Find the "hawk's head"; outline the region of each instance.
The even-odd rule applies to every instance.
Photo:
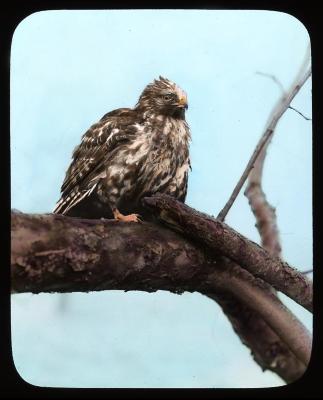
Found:
[[[187,95],[181,88],[171,81],[160,76],[158,80],[154,80],[154,82],[147,85],[142,93],[136,106],[137,109],[150,110],[157,114],[162,114],[172,116],[176,118],[184,118],[186,109],[188,108],[187,99]]]

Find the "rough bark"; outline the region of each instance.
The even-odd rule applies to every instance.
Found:
[[[175,292],[192,291],[198,289],[200,283],[204,280],[203,275],[207,275],[208,271],[207,265],[209,261],[202,251],[197,251],[194,245],[170,230],[148,223],[140,224],[119,222],[112,220],[87,220],[52,214],[42,215],[12,214],[12,244],[11,255],[12,291],[17,293],[24,292],[38,293],[43,292],[65,292],[103,290],[113,289],[154,291],[161,289]]]
[[[307,331],[286,308],[276,303],[269,293],[263,292],[263,282],[237,265],[233,267],[220,255],[216,257],[206,249],[165,228],[149,223],[133,224],[109,221],[82,220],[55,215],[36,215],[12,214],[12,292],[61,292],[115,289],[154,291],[160,289],[180,293],[184,291],[198,291],[202,293],[228,293],[235,296],[240,301],[251,305],[252,309],[258,312],[303,364],[307,364],[310,356],[311,340]]]
[[[240,339],[243,344],[250,348],[252,357],[261,367],[263,371],[269,370],[275,373],[283,379],[286,383],[290,383],[300,378],[306,370],[306,364],[299,360],[286,344],[275,332],[261,315],[243,302],[239,301],[235,295],[230,293],[218,293],[216,294],[208,294],[208,296],[218,303],[224,313],[231,323],[233,329]]]
[[[246,190],[244,194],[248,197],[249,203],[257,221],[256,226],[260,234],[262,247],[264,247],[270,254],[274,256],[279,257],[281,253],[281,247],[279,237],[279,233],[278,228],[276,222],[276,213],[274,208],[269,204],[263,191],[260,183],[253,180],[250,180]]]
[[[271,256],[265,249],[240,234],[224,223],[197,211],[169,196],[165,195],[159,195],[153,197],[145,198],[144,202],[157,217],[158,219],[177,231],[207,247],[216,253],[223,255],[247,270],[255,276],[260,278],[288,296],[311,312],[312,310],[312,298],[313,294],[312,283],[308,278],[279,258]]]
[[[234,265],[230,260],[224,259],[220,267],[224,269],[221,272],[221,280],[217,279],[216,285],[214,285],[214,292],[216,293],[224,287],[230,292],[235,294],[236,298],[242,303],[248,305],[249,308],[260,315],[275,332],[289,347],[298,358],[301,361],[306,365],[308,365],[311,353],[311,341],[309,333],[288,309],[281,302],[277,297],[275,293],[268,289],[268,285],[260,279],[255,277],[245,270],[237,265]],[[290,335],[289,330],[293,327],[295,335]],[[245,285],[246,280],[250,285]],[[253,304],[256,300],[257,304]],[[218,269],[215,273],[217,275]]]

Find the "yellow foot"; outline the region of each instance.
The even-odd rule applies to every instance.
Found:
[[[114,218],[119,221],[130,222],[140,222],[138,223],[142,222],[142,221],[139,214],[134,214],[124,215],[117,210],[117,209],[113,211],[114,217]]]

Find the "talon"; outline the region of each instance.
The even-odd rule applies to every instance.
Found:
[[[137,221],[136,222],[140,223],[144,223],[143,222],[142,218],[140,214],[135,214],[136,218],[137,216]]]
[[[139,214],[134,214],[124,215],[121,213],[120,213],[118,209],[116,209],[113,211],[114,217],[117,221],[130,222],[142,223],[142,221]]]

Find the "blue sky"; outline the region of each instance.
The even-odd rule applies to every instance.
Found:
[[[11,57],[11,128],[12,206],[24,212],[51,212],[59,196],[60,187],[73,150],[88,127],[113,108],[134,106],[143,88],[160,74],[178,83],[188,94],[189,106],[187,117],[192,133],[191,156],[193,169],[190,175],[187,204],[215,216],[226,202],[261,134],[270,112],[281,92],[271,79],[261,76],[257,72],[274,74],[286,89],[292,81],[301,63],[310,40],[305,27],[296,19],[288,14],[265,11],[114,10],[104,11],[62,11],[37,12],[23,20],[17,28],[13,37]],[[198,294],[173,295],[166,292],[147,293],[110,291],[103,293],[59,295],[14,295],[12,301],[12,318],[14,359],[19,373],[30,383],[47,386],[122,387],[258,387],[281,385],[281,380],[269,372],[264,373],[252,360],[247,349],[241,344],[217,304]],[[279,123],[267,157],[264,173],[264,187],[270,201],[277,210],[284,259],[303,270],[312,266],[312,220],[311,123],[289,109]],[[227,223],[254,241],[260,241],[247,200],[241,193],[228,216]],[[308,81],[291,105],[311,117],[311,81]],[[311,315],[287,299],[288,304],[310,329]]]

